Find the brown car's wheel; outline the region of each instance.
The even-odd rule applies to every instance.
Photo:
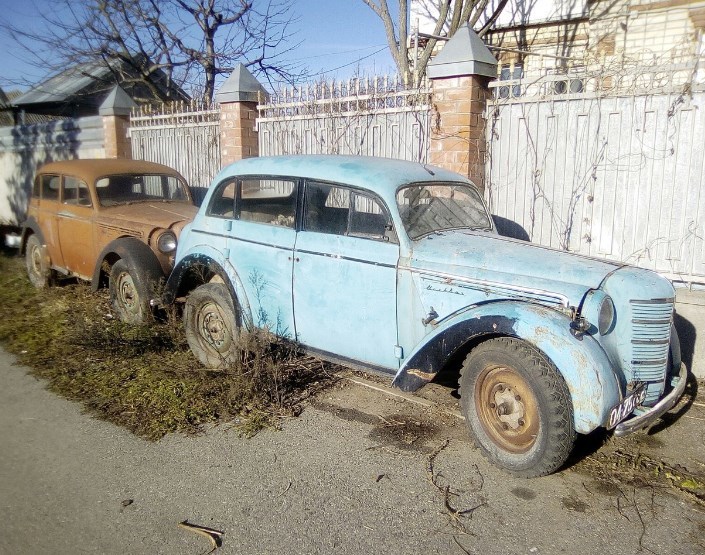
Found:
[[[184,310],[183,319],[187,341],[196,358],[205,366],[211,368],[220,368],[228,366],[234,362],[239,354],[239,342],[240,336],[238,316],[231,296],[225,285],[221,283],[209,283],[200,286],[193,291],[187,298]]]
[[[150,299],[153,288],[148,282],[150,278],[146,272],[141,272],[132,268],[124,259],[120,259],[112,266],[110,274],[109,287],[111,302],[114,309],[122,321],[132,324],[140,324],[148,322],[153,316],[150,304]]]
[[[33,234],[28,237],[25,248],[25,257],[28,276],[31,283],[37,288],[43,288],[51,284],[53,276],[53,272],[50,267],[50,261],[49,257],[37,236]]]
[[[481,344],[468,355],[463,366],[460,383],[461,405],[468,425],[478,445],[489,460],[519,477],[534,477],[550,474],[562,466],[571,452],[575,439],[571,397],[566,384],[559,371],[540,353],[523,341],[513,338],[495,338]]]

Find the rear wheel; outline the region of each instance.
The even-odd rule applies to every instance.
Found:
[[[468,425],[478,445],[489,460],[519,477],[535,477],[549,474],[562,467],[571,452],[575,439],[572,403],[567,386],[559,371],[536,350],[524,342],[514,338],[496,338],[481,344],[468,355],[464,363],[460,382],[461,404]]]
[[[234,362],[239,354],[239,344],[240,336],[239,321],[233,300],[226,286],[222,283],[208,283],[198,287],[187,298],[183,316],[186,337],[190,348],[200,363],[209,368],[220,368],[228,366]]]
[[[50,265],[50,260],[45,248],[36,235],[32,234],[27,239],[25,250],[25,258],[28,275],[30,282],[37,288],[43,288],[51,284],[53,275]]]

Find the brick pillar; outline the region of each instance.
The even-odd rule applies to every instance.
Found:
[[[132,158],[129,134],[129,114],[136,105],[122,88],[115,86],[108,95],[99,108],[99,113],[103,119],[105,158]]]
[[[427,72],[433,86],[432,101],[435,113],[432,125],[430,148],[430,162],[467,176],[484,191],[484,184],[486,153],[484,109],[489,96],[488,81],[496,76],[497,61],[478,35],[466,24],[458,29],[436,57],[428,65]]]
[[[248,101],[236,101],[234,102],[221,102],[220,107],[221,112],[220,119],[221,163],[225,165],[238,160],[259,155],[258,134],[256,129],[257,103]]]
[[[434,112],[432,122],[430,148],[430,160],[431,164],[440,166],[469,177],[480,187],[484,189],[484,179],[486,150],[484,113],[486,102],[490,95],[488,87],[489,78],[478,75],[467,75],[432,79]]]
[[[241,64],[237,64],[231,74],[215,95],[215,100],[220,104],[221,114],[220,126],[221,152],[221,164],[224,165],[242,159],[259,155],[258,132],[256,128],[257,104],[264,101],[266,97],[266,91],[251,73]]]
[[[131,144],[129,136],[129,117],[125,116],[112,116],[103,116],[104,144],[106,158],[123,158],[132,159],[131,148]]]

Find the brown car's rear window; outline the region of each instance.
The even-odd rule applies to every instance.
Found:
[[[162,201],[189,201],[189,196],[184,183],[174,176],[153,174],[149,175],[137,174],[129,175],[112,175],[98,179],[96,183],[96,192],[101,205],[106,207],[137,202]]]

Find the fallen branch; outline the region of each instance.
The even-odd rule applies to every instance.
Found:
[[[222,536],[226,532],[199,525],[189,523],[187,519],[179,523],[179,526],[187,530],[191,531],[208,538],[212,545],[212,549],[206,553],[213,553],[217,548],[222,546]]]

